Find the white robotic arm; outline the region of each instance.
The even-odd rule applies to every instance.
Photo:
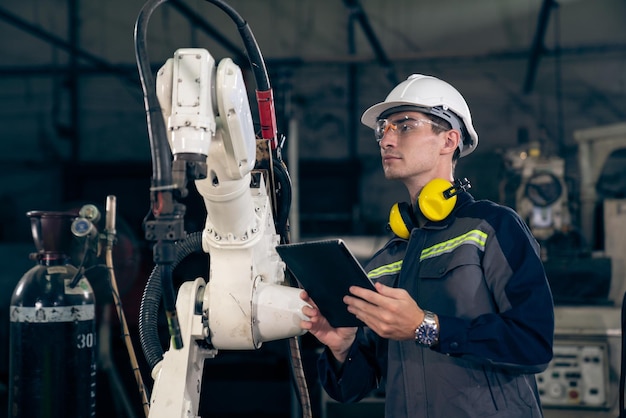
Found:
[[[175,160],[181,154],[196,154],[206,161],[207,177],[196,181],[196,188],[203,198],[207,211],[206,223],[202,235],[202,248],[210,257],[209,280],[197,279],[183,284],[179,290],[176,304],[184,346],[179,350],[170,348],[152,372],[155,382],[151,399],[150,417],[197,417],[204,358],[215,356],[220,349],[257,349],[264,342],[302,335],[304,331],[299,327],[304,303],[299,297],[299,289],[285,285],[284,264],[274,249],[281,239],[276,233],[267,179],[262,171],[254,170],[256,158],[256,140],[245,86],[240,68],[227,58],[216,66],[213,58],[205,49],[181,49],[159,70],[157,78],[157,93],[167,128],[169,144]]]

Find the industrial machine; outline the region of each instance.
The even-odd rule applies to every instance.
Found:
[[[301,312],[304,303],[299,297],[300,289],[291,285],[286,275],[285,266],[275,251],[276,244],[288,242],[287,216],[290,200],[290,178],[281,157],[281,146],[278,142],[272,92],[260,52],[248,25],[231,7],[220,1],[212,1],[232,18],[242,35],[256,80],[262,139],[256,136],[246,88],[240,67],[227,57],[217,63],[207,50],[196,48],[178,49],[153,78],[147,53],[147,25],[151,14],[163,1],[151,0],[144,5],[137,20],[135,34],[137,62],[143,86],[153,161],[153,171],[151,193],[152,211],[143,224],[147,239],[154,242],[155,268],[146,287],[141,305],[140,322],[141,343],[154,379],[149,410],[150,418],[197,417],[200,400],[204,360],[216,356],[219,350],[255,350],[265,342],[282,339],[291,339],[292,358],[298,359],[297,337],[305,332],[298,325],[305,318]],[[201,278],[184,282],[174,298],[172,270],[186,255],[199,250],[207,254],[210,259],[208,281]],[[207,215],[204,230],[190,234],[185,231],[183,222],[185,207],[177,200],[187,196],[187,181],[193,181],[206,206]],[[171,342],[164,354],[160,345],[157,324],[159,305],[165,310]],[[305,385],[299,385],[303,413],[307,413]]]
[[[554,357],[547,370],[536,377],[546,417],[614,417],[623,407],[622,358],[623,348],[621,313],[626,283],[624,265],[626,258],[626,200],[597,194],[597,188],[601,173],[611,153],[626,146],[626,123],[610,126],[577,131],[574,136],[579,145],[580,197],[580,229],[573,224],[563,159],[555,156],[544,156],[535,143],[526,148],[512,149],[505,154],[505,163],[508,169],[516,175],[515,208],[526,221],[542,247],[542,257],[553,292],[555,303],[555,332]]]
[[[556,231],[561,231],[571,224],[568,201],[568,191],[565,179],[565,160],[559,157],[543,155],[538,143],[532,143],[527,147],[508,150],[505,155],[505,161],[508,169],[516,173],[519,177],[519,185],[515,193],[516,210],[530,227],[533,234],[538,240],[548,240]]]

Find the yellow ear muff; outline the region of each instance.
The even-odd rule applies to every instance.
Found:
[[[423,187],[418,198],[418,206],[423,215],[429,220],[437,222],[446,218],[452,211],[456,203],[457,198],[456,194],[449,197],[445,194],[455,187],[449,181],[438,178],[432,180]]]
[[[456,204],[457,198],[457,194],[472,187],[467,179],[457,180],[453,184],[446,180],[438,178],[432,180],[425,185],[418,197],[417,202],[419,209],[424,216],[431,221],[438,222],[444,220],[452,211]],[[389,217],[389,226],[394,233],[399,237],[405,239],[409,239],[411,231],[418,223],[412,207],[407,202],[400,202],[394,204],[391,209]]]
[[[389,220],[389,225],[392,231],[399,237],[404,239],[408,239],[410,235],[410,231],[413,227],[413,223],[404,207],[401,208],[400,205],[409,206],[404,202],[400,202],[393,205],[390,211]]]

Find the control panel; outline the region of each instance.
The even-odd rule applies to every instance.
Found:
[[[540,398],[544,407],[599,408],[608,408],[609,366],[608,344],[606,342],[589,340],[590,341],[555,341],[553,349],[554,357],[547,369],[536,376]]]

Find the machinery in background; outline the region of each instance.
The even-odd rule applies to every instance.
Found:
[[[574,132],[574,138],[578,144],[578,161],[580,173],[580,219],[582,231],[590,242],[599,241],[605,255],[611,258],[611,284],[609,294],[609,300],[617,305],[621,304],[626,292],[626,225],[625,220],[626,188],[617,191],[607,192],[611,187],[602,187],[601,183],[603,174],[611,157],[621,150],[626,150],[626,123],[595,127]],[[622,174],[607,180],[612,183],[624,177],[622,170]],[[615,164],[623,170],[623,164],[619,162]],[[599,190],[606,190],[602,194]],[[625,188],[626,184],[622,183]]]
[[[601,173],[611,153],[626,146],[626,123],[607,127],[576,131],[574,136],[579,145],[580,191],[580,229],[573,225],[569,198],[563,158],[542,156],[536,147],[509,151],[504,158],[507,167],[518,179],[515,195],[515,208],[526,221],[542,246],[542,257],[555,299],[555,333],[554,358],[547,370],[537,376],[538,386],[547,417],[584,417],[592,411],[599,417],[614,417],[618,408],[618,397],[622,403],[618,378],[623,375],[621,357],[623,348],[620,339],[622,334],[620,309],[626,289],[626,200],[604,196],[600,200],[597,189]],[[602,224],[598,226],[597,219],[602,219]]]
[[[565,181],[565,159],[553,156],[544,156],[538,144],[532,142],[527,150],[523,148],[509,150],[505,155],[505,159],[508,169],[518,175],[520,184],[515,193],[516,210],[527,223],[535,237],[541,241],[546,241],[556,233],[565,231],[571,227],[571,219],[568,198],[568,188]]]
[[[530,143],[527,148],[510,149],[503,157],[507,171],[506,181],[513,183],[513,207],[527,223],[531,231],[540,244],[542,258],[552,289],[556,304],[591,304],[604,305],[609,304],[609,290],[611,282],[611,261],[609,257],[593,248],[592,243],[573,222],[571,193],[565,173],[565,160],[559,156],[544,155],[537,143]]]
[[[155,268],[146,286],[142,300],[140,318],[140,338],[154,381],[149,410],[149,417],[198,417],[204,360],[217,355],[219,350],[255,350],[268,341],[290,339],[294,372],[304,414],[310,413],[307,403],[306,384],[298,356],[297,337],[304,333],[299,324],[304,317],[301,311],[304,303],[299,297],[300,289],[291,286],[285,274],[285,266],[275,250],[277,244],[288,241],[287,226],[291,187],[289,176],[282,161],[276,133],[272,94],[262,58],[248,25],[232,8],[220,1],[212,1],[234,20],[245,42],[258,87],[256,92],[263,139],[257,141],[241,69],[227,57],[217,63],[207,50],[196,48],[178,49],[158,72],[156,83],[152,76],[146,43],[147,23],[151,14],[163,1],[154,0],[145,4],[137,20],[135,35],[137,60],[144,92],[153,161],[153,172],[151,192],[152,212],[144,223],[146,238],[154,242]],[[209,261],[208,281],[202,278],[184,282],[178,290],[175,305],[171,271],[185,256],[198,251],[208,253]],[[203,198],[207,212],[206,223],[203,231],[189,234],[183,228],[184,206],[176,200],[187,195],[187,180],[194,181],[197,190]],[[165,311],[171,338],[169,349],[163,354],[157,327],[160,302]]]
[[[572,306],[560,305],[555,307],[555,325],[554,358],[545,371],[537,375],[537,384],[546,418],[567,417],[587,417],[591,410],[599,418],[615,417],[618,404],[618,380],[620,364],[620,321],[619,308],[606,306]]]

